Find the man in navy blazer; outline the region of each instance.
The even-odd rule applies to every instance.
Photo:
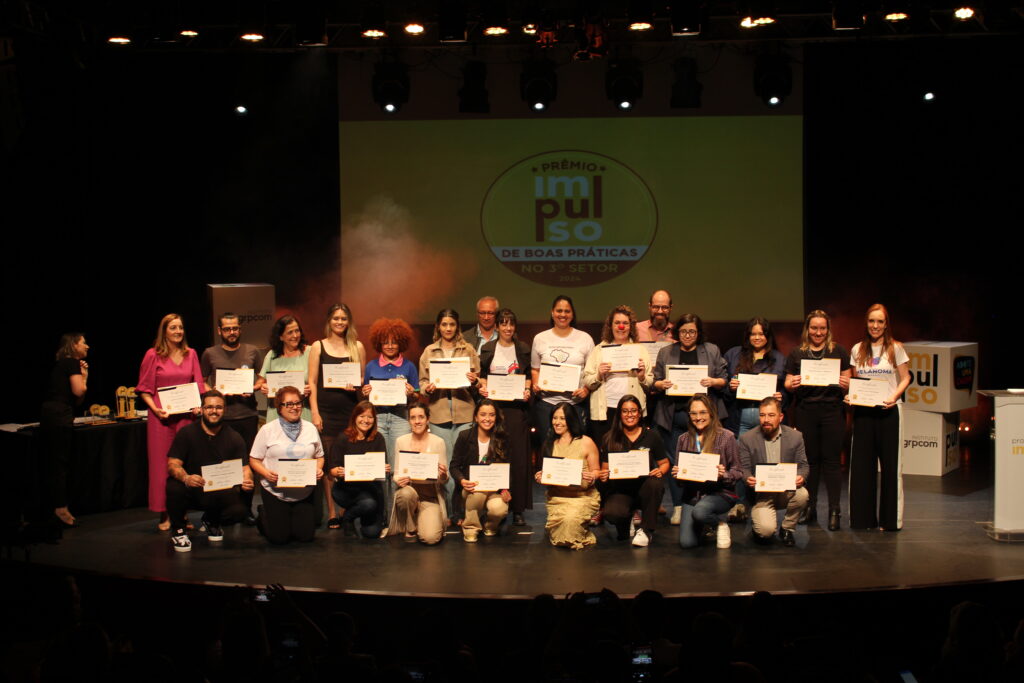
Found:
[[[796,490],[779,493],[757,493],[751,516],[753,533],[761,540],[769,540],[776,531],[777,521],[776,510],[784,507],[786,511],[779,534],[783,544],[790,547],[795,545],[794,532],[799,517],[809,503],[809,495],[804,483],[809,470],[802,434],[797,430],[782,424],[783,415],[780,402],[772,396],[761,400],[759,410],[760,428],[748,430],[739,439],[739,457],[747,485],[753,490],[757,482],[754,476],[756,464],[797,463]]]

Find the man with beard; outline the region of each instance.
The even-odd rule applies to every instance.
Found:
[[[651,294],[648,305],[650,316],[648,320],[637,322],[636,329],[639,342],[672,342],[672,324],[669,320],[672,308],[672,301],[670,293],[664,290],[657,290]]]
[[[191,551],[191,542],[186,531],[186,514],[188,509],[204,510],[202,527],[211,543],[223,541],[222,524],[232,524],[242,520],[247,513],[240,494],[252,491],[254,487],[248,460],[248,451],[240,435],[233,430],[224,428],[225,398],[219,391],[211,390],[203,394],[201,408],[201,420],[182,428],[176,435],[168,453],[168,477],[166,486],[167,508],[172,530],[171,545],[177,553]],[[243,484],[220,490],[204,491],[206,482],[201,473],[203,466],[214,465],[231,460],[241,460]]]
[[[756,484],[755,474],[757,464],[797,463],[796,490],[779,493],[755,493],[756,501],[751,511],[752,529],[757,539],[764,541],[770,540],[775,532],[777,524],[776,510],[782,508],[786,510],[779,534],[782,544],[789,547],[796,545],[793,533],[800,515],[808,505],[809,495],[804,483],[809,470],[805,452],[803,437],[799,431],[781,424],[783,417],[780,402],[773,397],[767,397],[760,402],[759,412],[760,428],[747,430],[739,439],[739,457],[747,486],[753,491]]]

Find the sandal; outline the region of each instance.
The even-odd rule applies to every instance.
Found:
[[[341,519],[337,517],[331,517],[327,522],[327,529],[341,529]]]

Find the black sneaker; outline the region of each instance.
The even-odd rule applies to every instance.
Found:
[[[217,525],[214,525],[204,520],[201,525],[201,529],[205,534],[206,532],[209,542],[221,542],[223,539],[223,532],[221,527]]]
[[[793,531],[788,529],[782,528],[779,532],[779,536],[781,540],[783,545],[787,547],[791,547],[795,546],[795,539]]]
[[[171,540],[172,546],[175,552],[190,552],[192,545],[190,540],[184,529],[178,529],[172,532]]]

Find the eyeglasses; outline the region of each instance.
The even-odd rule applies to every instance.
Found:
[[[649,309],[657,311],[668,311],[672,309],[671,305],[657,305],[649,304]]]
[[[288,402],[283,402],[281,405],[282,407],[291,409],[298,408],[302,407],[302,401],[290,401]]]
[[[625,409],[621,410],[621,415],[626,416],[634,416],[639,414],[639,409],[634,408],[630,409]]]
[[[222,326],[220,329],[225,332],[236,332],[240,331],[240,326]]]
[[[477,313],[479,317],[492,317],[496,315],[496,312],[492,311],[479,311],[478,309]]]
[[[695,336],[698,334],[698,330],[693,330],[681,329],[679,332],[680,336],[688,336],[686,337]]]
[[[688,413],[691,418],[696,417],[708,416],[710,415],[709,411],[706,410],[702,411],[692,411]]]

